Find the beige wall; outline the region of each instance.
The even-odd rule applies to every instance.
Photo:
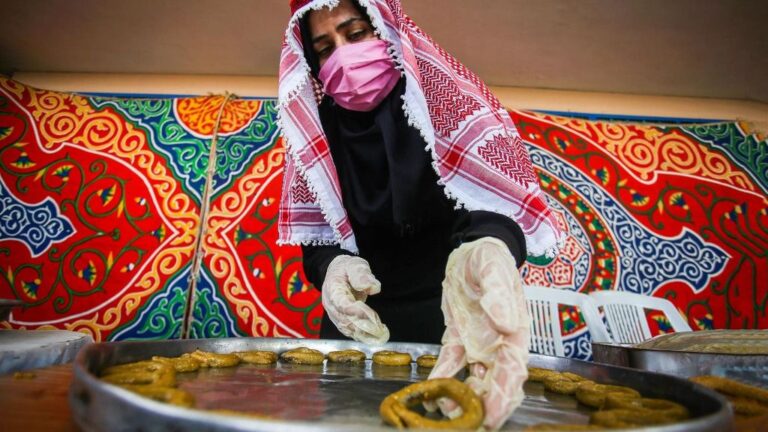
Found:
[[[752,123],[757,131],[762,133],[763,137],[768,136],[768,104],[739,100],[672,97],[564,91],[526,88],[492,87],[493,91],[507,107],[513,108],[601,114],[718,119],[746,121]],[[39,88],[61,91],[164,94],[202,94],[231,92],[241,96],[273,97],[277,95],[277,80],[273,77],[194,75],[145,75],[111,74],[45,73],[31,73],[17,72],[12,78],[29,85]]]

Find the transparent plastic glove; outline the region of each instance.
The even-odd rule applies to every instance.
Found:
[[[445,319],[446,328],[438,361],[429,378],[452,377],[468,364],[471,376],[465,381],[484,401],[485,415],[484,426],[492,431],[498,429],[521,403],[524,397],[523,385],[527,377],[529,330],[530,325],[520,276],[515,260],[504,243],[498,239],[487,237],[462,245],[450,254],[443,286],[442,308]],[[456,404],[446,398],[437,402],[443,413],[450,417],[457,415],[461,412]]]
[[[333,259],[328,267],[322,289],[322,304],[329,317],[342,334],[355,340],[369,344],[383,344],[389,339],[389,330],[380,320],[376,312],[364,303],[368,295],[374,295],[380,292],[381,284],[373,275],[367,262],[359,257],[342,255]]]

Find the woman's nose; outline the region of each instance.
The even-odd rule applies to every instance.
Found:
[[[334,45],[336,48],[352,43],[347,38],[342,35],[337,35],[334,39]]]

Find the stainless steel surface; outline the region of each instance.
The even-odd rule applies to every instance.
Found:
[[[756,330],[752,329],[746,330],[719,329],[720,330],[686,331],[659,335],[635,345],[635,348],[675,351],[682,351],[696,353],[738,354],[747,355],[768,355],[768,330]]]
[[[61,330],[29,330],[1,329],[0,334],[0,374],[26,370],[67,363],[73,361],[76,355],[81,348],[93,342],[92,336],[83,333]]]
[[[369,355],[383,349],[409,352],[415,358],[424,353],[437,354],[439,345],[394,343],[373,347],[354,342],[323,340],[238,338],[232,339],[105,343],[88,347],[79,354],[74,366],[74,379],[70,394],[70,402],[74,418],[82,428],[89,431],[150,430],[180,430],[233,431],[245,430],[278,431],[331,430],[336,431],[395,430],[384,425],[379,417],[378,406],[385,396],[409,383],[426,379],[428,371],[419,369],[413,364],[409,367],[381,367],[368,361],[362,366],[339,365],[303,366],[281,363],[266,367],[247,365],[229,369],[213,369],[178,376],[179,386],[192,392],[196,398],[196,409],[248,411],[259,417],[234,416],[207,411],[180,408],[152,401],[100,381],[95,375],[106,366],[145,359],[154,355],[175,356],[198,349],[217,352],[266,349],[278,352],[301,346],[317,349],[325,353],[340,349],[358,349]],[[531,355],[530,365],[558,370],[567,370],[600,382],[627,385],[650,397],[665,397],[686,405],[694,415],[690,421],[646,430],[651,431],[721,431],[730,429],[731,414],[722,397],[704,388],[673,377],[561,358]],[[520,430],[529,425],[543,422],[586,423],[591,411],[578,404],[574,398],[545,392],[539,383],[526,383],[526,399],[502,430]]]
[[[8,319],[11,311],[14,307],[20,306],[24,304],[22,301],[14,299],[0,299],[0,321],[4,321]]]
[[[592,342],[593,357],[595,362],[633,368],[660,373],[668,374],[684,378],[700,375],[715,375],[737,380],[768,389],[768,361],[765,355],[702,353],[638,348],[631,346]]]

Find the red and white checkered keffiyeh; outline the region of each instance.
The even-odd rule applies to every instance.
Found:
[[[379,37],[391,44],[390,54],[407,79],[403,108],[409,123],[419,130],[432,157],[434,167],[447,195],[469,210],[486,210],[506,215],[518,223],[525,233],[528,254],[554,256],[563,235],[541,191],[528,154],[519,135],[506,110],[478,77],[440,47],[402,11],[399,0],[357,0],[368,14]],[[287,150],[279,219],[279,244],[337,244],[354,253],[358,251],[354,234],[342,202],[339,183],[327,140],[320,123],[315,86],[302,47],[300,17],[309,10],[337,6],[338,0],[293,1],[294,12],[289,22],[282,48],[279,72],[279,120]]]

